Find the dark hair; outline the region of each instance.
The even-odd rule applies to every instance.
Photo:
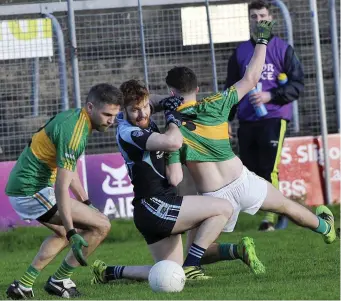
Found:
[[[120,89],[123,95],[124,102],[124,106],[125,108],[133,103],[138,104],[144,100],[149,96],[149,92],[144,82],[137,80],[132,79],[125,82],[121,84]]]
[[[165,79],[168,86],[174,88],[182,94],[187,94],[192,92],[196,89],[198,85],[197,78],[195,74],[190,68],[184,67],[175,67],[170,70],[169,70]]]
[[[253,9],[259,10],[265,8],[271,13],[270,11],[271,7],[271,5],[268,1],[260,0],[255,0],[257,1],[252,1],[249,5],[249,12],[252,8]]]
[[[96,85],[91,88],[87,96],[87,102],[91,102],[92,103],[96,106],[100,106],[104,104],[110,104],[122,106],[123,104],[123,96],[120,90],[117,88],[109,84],[105,83],[101,83]]]

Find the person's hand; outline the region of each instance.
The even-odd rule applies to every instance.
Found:
[[[69,241],[70,241],[72,250],[75,257],[78,262],[83,266],[87,266],[87,263],[82,251],[82,247],[88,247],[88,244],[80,234],[77,234],[75,230],[73,229],[69,231],[68,230],[67,237]]]
[[[183,104],[183,100],[185,100],[181,97],[175,96],[171,96],[161,100],[160,103],[163,108],[163,110],[173,111],[177,109],[177,107],[178,107]]]
[[[262,92],[257,92],[250,95],[249,98],[250,102],[254,105],[259,106],[263,103],[267,103],[271,101],[271,93],[269,92],[264,91]]]
[[[166,125],[169,125],[169,123],[173,123],[179,127],[182,125],[182,118],[181,113],[177,112],[178,111],[165,110],[164,115],[165,115]]]
[[[262,20],[257,23],[256,39],[257,37],[256,42],[258,44],[262,44],[267,45],[272,35],[272,29],[275,23],[275,21],[270,21]]]

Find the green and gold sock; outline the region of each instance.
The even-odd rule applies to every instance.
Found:
[[[60,267],[58,269],[53,275],[52,277],[57,280],[61,280],[66,279],[71,277],[75,269],[76,268],[71,266],[64,260]]]
[[[317,216],[318,220],[319,220],[319,224],[317,228],[312,231],[314,231],[318,233],[320,233],[325,235],[329,233],[331,228],[331,226],[325,221],[327,220],[325,220],[319,216]]]
[[[228,243],[224,244],[219,244],[219,254],[221,259],[224,260],[232,260],[241,259],[241,257],[238,253],[238,248],[237,244],[233,244]]]
[[[33,285],[36,279],[40,273],[40,272],[31,265],[30,265],[26,272],[25,273],[21,278],[19,281],[20,285],[21,285],[27,288],[32,288]]]
[[[276,223],[277,215],[277,214],[270,212],[266,212],[265,215],[264,220],[265,220],[274,225]]]

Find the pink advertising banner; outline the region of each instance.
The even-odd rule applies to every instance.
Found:
[[[115,153],[113,154],[89,155],[86,156],[86,171],[89,197],[92,203],[101,211],[111,218],[131,218],[133,215],[133,208],[131,204],[133,197],[133,186],[130,181],[124,161],[120,153]]]

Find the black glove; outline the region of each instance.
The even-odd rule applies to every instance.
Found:
[[[165,116],[166,124],[168,127],[169,123],[173,123],[179,127],[182,125],[182,116],[180,112],[168,110],[165,110],[164,114]]]
[[[183,97],[173,96],[172,96],[164,99],[159,102],[160,104],[163,108],[163,110],[174,111],[182,104],[183,104]]]

